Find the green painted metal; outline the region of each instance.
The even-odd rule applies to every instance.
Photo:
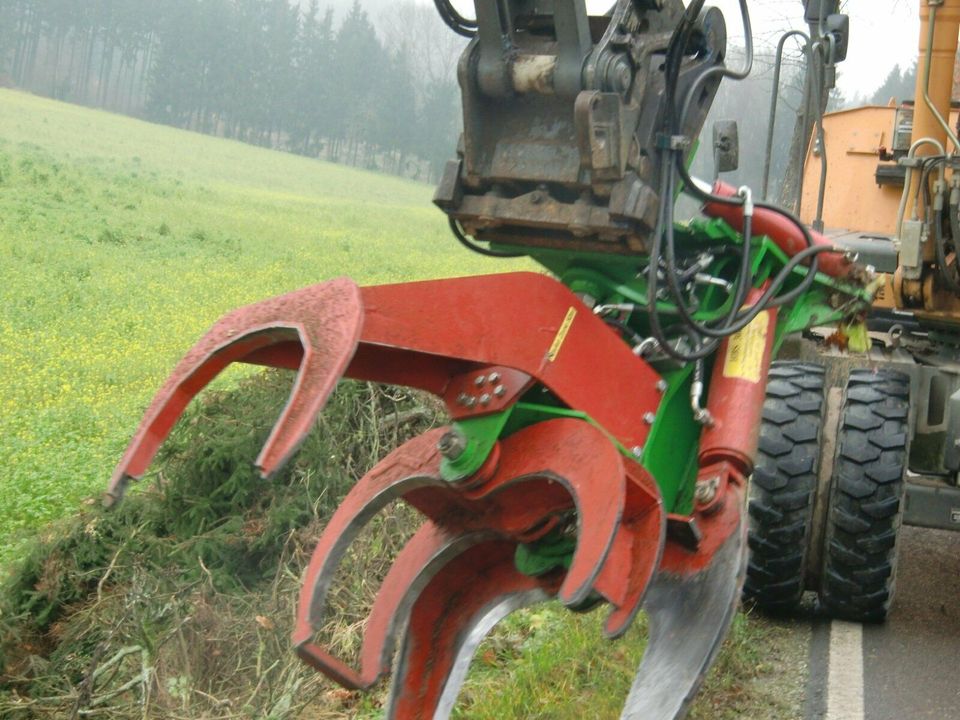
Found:
[[[655,479],[668,511],[680,513],[692,512],[701,426],[694,420],[688,399],[693,367],[676,370],[661,369],[668,386],[640,458]],[[630,304],[636,309],[619,317],[640,336],[648,337],[646,269],[649,257],[602,254],[497,246],[501,249],[528,253],[575,292],[600,304]],[[779,311],[776,348],[786,335],[814,326],[850,321],[871,300],[871,292],[819,273],[810,291]],[[697,219],[675,225],[675,238],[678,252],[686,255],[707,251],[715,257],[706,274],[734,281],[740,261],[737,253],[723,252],[722,248],[744,245],[742,236],[721,219]],[[533,391],[514,410],[503,426],[503,435],[551,417],[578,417],[597,426],[590,418]],[[754,286],[759,287],[787,264],[789,257],[768,237],[753,237],[749,245]],[[721,288],[706,286],[698,291],[695,319],[707,323],[728,313],[733,299]],[[661,301],[656,309],[666,327],[679,315],[673,302]],[[806,276],[807,268],[797,267],[782,289],[794,288]],[[634,459],[636,449],[617,446],[623,454]],[[477,450],[493,446],[491,442],[483,442]],[[474,457],[470,466],[480,466]]]
[[[701,428],[694,418],[689,397],[694,368],[690,363],[684,368],[659,367],[667,386],[644,448],[624,448],[611,437],[623,455],[640,461],[656,481],[666,511],[683,515],[693,513]],[[641,337],[649,336],[647,313],[647,257],[586,253],[498,246],[498,249],[528,253],[580,296],[599,305],[615,304],[633,306],[634,310],[617,316]],[[785,336],[809,327],[857,320],[856,314],[871,301],[872,292],[818,273],[811,289],[788,306],[780,308],[774,347],[778,347]],[[579,411],[565,407],[542,388],[534,388],[509,413],[463,429],[471,439],[472,454],[455,468],[452,463],[446,473],[462,477],[468,468],[478,469],[498,434],[503,437],[532,424],[558,417],[574,417],[599,427],[591,418]],[[744,248],[743,237],[721,219],[697,220],[675,226],[675,239],[679,254],[689,255],[708,251],[715,259],[704,272],[733,282],[739,270],[739,254],[724,250],[730,246]],[[576,541],[566,532],[556,531],[540,541],[518,547],[515,562],[522,573],[537,575],[568,566]],[[749,244],[753,284],[758,288],[787,264],[789,257],[768,237],[753,237]],[[698,289],[695,318],[703,323],[715,320],[730,312],[733,297],[721,288],[705,286]],[[679,315],[674,303],[661,300],[656,307],[664,325],[669,326]],[[797,267],[782,288],[782,292],[797,286],[806,275],[806,267]],[[709,379],[710,367],[704,375]]]
[[[664,507],[668,512],[686,514],[692,512],[695,487],[698,465],[697,460],[701,427],[694,419],[689,399],[694,365],[689,365],[679,370],[663,375],[668,385],[642,454],[642,464],[655,479],[663,499]]]
[[[543,575],[556,569],[569,569],[576,546],[576,536],[568,533],[563,528],[552,532],[537,541],[518,545],[515,553],[514,562],[518,571],[527,576],[536,577]]]
[[[512,413],[512,408],[499,413],[477,417],[453,423],[452,428],[462,433],[467,441],[465,450],[455,459],[443,458],[440,469],[441,477],[449,482],[455,482],[470,476],[480,468],[487,459],[494,446],[503,433],[504,428]]]

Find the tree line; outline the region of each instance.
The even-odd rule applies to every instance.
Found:
[[[408,0],[392,7],[382,39],[359,0],[340,19],[317,1],[257,0],[0,0],[0,82],[66,101],[98,107],[180,127],[312,156],[422,177],[434,175],[454,150],[460,121],[459,94],[453,73],[459,46],[445,37],[426,52],[420,45],[448,32],[429,10]]]

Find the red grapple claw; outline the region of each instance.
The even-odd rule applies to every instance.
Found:
[[[485,483],[452,485],[440,478],[437,444],[445,429],[433,430],[395,450],[355,485],[329,522],[315,550],[303,582],[293,643],[302,659],[336,681],[355,690],[368,688],[389,671],[397,636],[416,614],[436,601],[425,596],[428,584],[461,599],[465,592],[471,596],[461,608],[448,607],[449,617],[438,620],[444,629],[438,634],[451,643],[428,663],[418,655],[429,645],[423,627],[411,620],[411,647],[420,647],[397,672],[404,676],[397,702],[410,706],[397,717],[420,717],[437,703],[450,666],[442,665],[458,654],[453,640],[468,635],[482,606],[506,607],[536,590],[545,597],[557,594],[563,603],[574,606],[597,594],[613,606],[604,631],[609,637],[621,634],[631,622],[660,561],[665,522],[656,487],[639,467],[626,460],[604,433],[580,419],[564,418],[542,422],[519,431],[501,442],[499,463]],[[369,519],[394,499],[402,498],[429,519],[402,550],[383,583],[365,627],[359,670],[352,667],[311,640],[323,622],[326,595],[345,551]],[[514,565],[515,549],[554,519],[576,513],[578,542],[569,569],[530,579],[519,574]],[[491,543],[508,549],[503,561],[486,571],[473,548]],[[416,677],[431,666],[436,677]],[[411,704],[410,697],[420,697],[426,705]]]
[[[514,609],[549,598],[550,578],[531,578],[518,572],[514,565],[514,544],[503,540],[492,540],[474,545],[443,566],[424,586],[412,608],[409,618],[388,703],[387,717],[414,720],[431,720],[437,717],[446,717],[456,698],[467,667],[480,642],[493,625],[486,621],[491,615],[494,623]],[[468,583],[463,582],[465,575],[474,578]]]
[[[362,328],[363,308],[360,290],[351,279],[340,278],[235,310],[218,321],[181,361],[153,400],[111,480],[107,497],[118,500],[128,479],[142,476],[175,423],[191,400],[227,366],[273,346],[300,346],[299,370],[289,401],[255,463],[263,475],[270,476],[295,452],[355,353]]]

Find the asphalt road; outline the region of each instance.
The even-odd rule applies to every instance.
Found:
[[[888,621],[884,625],[855,627],[823,621],[815,623],[811,641],[810,676],[806,716],[810,720],[960,720],[960,534],[908,527],[902,530],[896,596]],[[862,652],[862,680],[857,681],[857,654]]]

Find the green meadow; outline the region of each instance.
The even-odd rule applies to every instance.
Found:
[[[377,717],[379,701],[336,692],[295,660],[287,648],[288,622],[306,547],[287,551],[300,532],[264,533],[285,549],[272,583],[246,585],[236,594],[229,571],[206,568],[201,554],[220,560],[260,538],[248,528],[250,508],[200,533],[172,534],[150,492],[110,517],[91,506],[103,489],[145,407],[174,364],[218,317],[232,308],[344,274],[368,284],[528,268],[530,263],[489,260],[469,253],[452,239],[442,214],[432,207],[430,186],[154,125],[0,89],[0,467],[0,565],[18,566],[0,603],[0,665],[14,677],[18,659],[44,653],[52,672],[0,688],[0,712],[18,710],[29,696],[35,717],[62,717],[77,688],[61,666],[85,672],[97,643],[152,646],[139,634],[180,633],[154,660],[160,716],[131,702],[131,717],[162,717],[167,705],[181,703],[185,716],[223,695],[239,704],[223,717],[267,717],[289,716],[289,694],[302,685],[317,693],[302,718]],[[600,641],[600,615],[573,616],[549,606],[510,618],[483,646],[464,693],[463,718],[617,717],[644,644],[643,621],[622,644]],[[693,718],[791,718],[803,652],[785,627],[749,621],[742,614],[693,711]],[[178,451],[192,468],[203,455],[190,432],[209,440],[208,427],[243,435],[244,455],[256,433],[244,434],[245,410],[218,424],[210,406],[199,405]],[[191,671],[187,660],[198,654],[168,615],[192,617],[206,606],[218,623],[219,648]],[[201,509],[188,467],[178,482],[166,487],[185,517]],[[311,468],[297,467],[293,489],[303,486],[309,516],[321,503]],[[260,502],[258,492],[237,492],[264,512],[285,516],[297,510],[292,501]],[[230,398],[257,385],[241,382],[243,369],[229,373],[220,384]],[[188,593],[178,584],[198,559],[204,573]],[[225,673],[215,674],[220,649],[241,659]],[[35,543],[25,541],[57,518],[66,518]],[[255,611],[284,620],[251,627]],[[140,586],[158,587],[154,605],[129,599],[154,597]],[[346,426],[364,414],[339,413]],[[216,471],[233,473],[238,457]],[[262,670],[261,652],[277,660]],[[104,622],[111,613],[123,615],[124,622]]]
[[[173,129],[7,90],[0,90],[0,465],[0,494],[4,500],[0,523],[0,561],[8,558],[17,541],[47,521],[71,512],[102,489],[145,407],[174,364],[212,322],[229,309],[341,275],[371,284],[503,270],[511,265],[471,255],[453,240],[440,212],[431,205],[431,186]]]

